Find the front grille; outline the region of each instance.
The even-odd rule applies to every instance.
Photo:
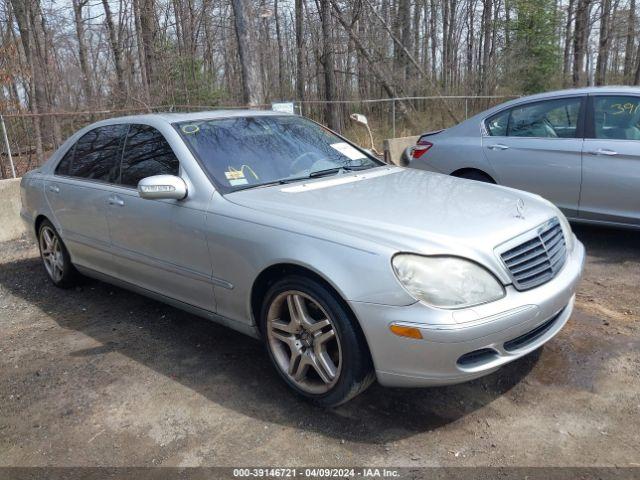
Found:
[[[527,290],[543,284],[552,279],[565,263],[566,257],[566,248],[564,236],[559,221],[556,217],[534,230],[525,241],[503,252],[500,255],[511,276],[515,287],[519,290]]]

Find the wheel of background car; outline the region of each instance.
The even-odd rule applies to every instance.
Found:
[[[332,291],[320,283],[304,276],[289,276],[275,283],[266,294],[261,313],[261,329],[269,355],[277,371],[287,384],[301,396],[321,406],[332,407],[342,404],[363,391],[372,383],[374,376],[369,352],[362,334],[351,315]]]
[[[48,220],[44,220],[39,228],[38,235],[38,242],[42,261],[45,269],[51,281],[57,286],[63,288],[68,288],[74,286],[77,282],[79,274],[71,262],[70,257],[65,245],[53,225]]]
[[[465,171],[456,175],[457,177],[462,178],[488,183],[495,184],[495,181],[488,175],[480,171],[476,170],[468,170],[470,171]]]

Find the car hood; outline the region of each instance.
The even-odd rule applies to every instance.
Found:
[[[361,172],[314,179],[307,182],[247,189],[226,195],[227,199],[236,204],[269,214],[275,214],[297,231],[305,228],[323,233],[329,239],[345,234],[381,244],[393,249],[433,254],[465,249],[492,252],[496,246],[525,231],[532,229],[558,213],[554,206],[535,195],[504,187],[419,170],[394,167],[381,167]],[[518,202],[525,204],[518,212]]]

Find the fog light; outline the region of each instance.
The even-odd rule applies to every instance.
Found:
[[[391,332],[399,336],[411,338],[416,339],[423,339],[422,335],[419,329],[414,327],[405,326],[393,324],[390,327]]]

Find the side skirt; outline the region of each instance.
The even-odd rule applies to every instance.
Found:
[[[79,265],[74,265],[79,272],[87,276],[134,292],[172,306],[187,312],[223,325],[253,338],[260,339],[260,335],[255,326],[239,322],[219,315],[215,313],[163,295],[117,278]]]

